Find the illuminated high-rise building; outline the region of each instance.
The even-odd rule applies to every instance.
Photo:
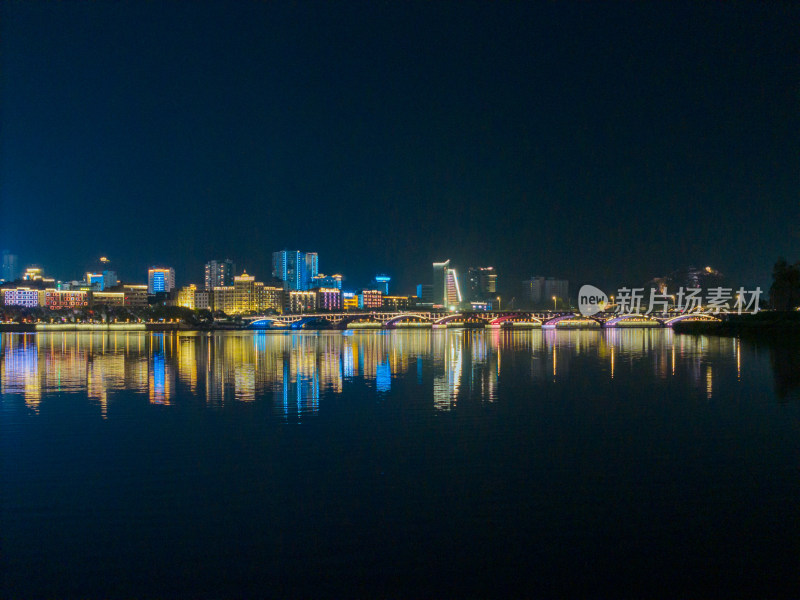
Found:
[[[450,262],[449,260],[442,262],[433,262],[433,269],[432,294],[432,302],[436,305],[443,305],[446,303],[447,295],[447,272],[449,268]]]
[[[432,299],[435,306],[438,305],[449,308],[458,305],[462,300],[462,296],[456,270],[450,267],[450,260],[439,263],[433,263],[433,274]]]
[[[306,267],[305,272],[304,289],[310,289],[311,280],[318,275],[318,254],[315,252],[307,252],[305,255],[305,261]]]
[[[276,279],[283,281],[286,290],[311,290],[312,279],[318,275],[318,254],[314,252],[306,252],[283,250],[273,253],[272,270],[272,276]]]
[[[462,301],[462,296],[457,273],[455,269],[449,268],[446,273],[446,307],[457,307]]]
[[[374,277],[372,284],[373,288],[381,291],[383,295],[389,295],[389,288],[391,277],[387,275],[383,274],[379,274]]]
[[[155,294],[162,292],[171,292],[175,287],[175,273],[173,268],[169,267],[154,267],[148,269],[148,293]]]
[[[243,274],[234,277],[234,308],[233,313],[237,314],[253,312],[257,310],[256,283],[254,277],[249,275],[244,271]],[[263,287],[263,282],[259,284]]]
[[[232,286],[234,283],[235,264],[229,259],[222,260],[224,261],[212,260],[205,264],[204,281],[206,290],[211,290],[215,287],[228,286]]]

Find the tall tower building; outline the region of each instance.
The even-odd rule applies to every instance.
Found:
[[[452,269],[447,269],[446,276],[446,307],[456,306],[462,302],[462,297],[456,270],[451,268]]]
[[[450,261],[448,260],[443,262],[434,262],[433,265],[432,298],[434,305],[443,305],[446,303],[447,293],[447,272],[449,268]]]
[[[318,254],[315,252],[309,252],[304,255],[305,265],[305,269],[303,285],[303,289],[306,290],[311,289],[311,285],[312,279],[318,275]]]
[[[148,294],[155,294],[161,292],[171,292],[175,287],[175,273],[173,268],[169,267],[158,267],[154,266],[148,270]]]
[[[273,253],[273,263],[272,276],[284,282],[285,290],[307,290],[311,288],[312,278],[318,276],[318,254],[314,252],[307,253],[296,251],[283,250]]]
[[[204,282],[206,290],[211,290],[215,287],[229,286],[233,285],[234,280],[235,264],[229,259],[225,259],[224,261],[212,260],[205,264]]]

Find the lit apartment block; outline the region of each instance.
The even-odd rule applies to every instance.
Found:
[[[175,305],[181,307],[192,309],[196,308],[195,296],[197,291],[195,284],[191,284],[179,289],[176,295],[175,301]]]
[[[40,298],[43,297],[43,292],[34,289],[26,288],[3,289],[3,302],[5,306],[35,307],[40,305]]]
[[[315,291],[294,290],[286,291],[286,312],[295,313],[314,312],[317,308],[317,295]]]
[[[89,296],[90,292],[82,290],[66,290],[46,289],[44,292],[44,306],[52,310],[65,309],[85,308],[89,306]]]
[[[317,308],[323,310],[342,310],[342,296],[341,291],[337,288],[319,288],[316,290],[317,296]]]
[[[195,309],[204,310],[202,309],[210,310],[212,307],[212,299],[213,291],[205,290],[195,290],[194,301]]]
[[[282,287],[267,286],[256,282],[260,284],[256,286],[257,306],[256,310],[260,312],[268,310],[273,310],[280,313],[284,311],[284,291]]]
[[[358,294],[358,309],[373,309],[382,307],[382,299],[383,293],[379,290],[364,290]]]
[[[229,315],[234,313],[235,307],[235,288],[232,286],[218,286],[213,289],[213,309],[216,311],[221,311]]]
[[[409,297],[405,296],[382,296],[382,308],[394,311],[403,310],[407,310],[411,305]]]

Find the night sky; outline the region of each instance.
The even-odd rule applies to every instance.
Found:
[[[393,275],[397,292],[413,292],[413,284],[430,281],[432,261],[449,258],[459,265],[495,265],[502,293],[515,294],[520,280],[533,275],[568,277],[574,293],[580,284],[631,285],[688,265],[714,265],[736,284],[768,286],[775,258],[800,259],[800,3],[476,3],[109,3],[3,2],[0,6],[1,77],[0,244],[59,279],[75,279],[101,255],[109,256],[125,281],[144,281],[149,264],[174,265],[179,283],[199,282],[207,259],[229,257],[260,279],[269,278],[271,251],[285,248],[318,251],[322,273],[343,272],[351,286],[364,285],[378,271]]]

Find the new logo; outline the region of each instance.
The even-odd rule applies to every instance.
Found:
[[[606,294],[601,290],[591,285],[583,285],[580,289],[578,297],[578,305],[580,313],[587,318],[602,311],[609,305],[609,300]]]

